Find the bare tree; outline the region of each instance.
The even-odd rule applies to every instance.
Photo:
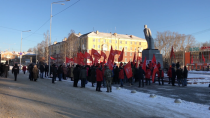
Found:
[[[171,49],[172,45],[174,47],[172,48],[176,51],[181,51],[185,50],[188,51],[190,47],[192,47],[195,43],[195,38],[191,35],[187,35],[181,34],[174,32],[167,31],[163,32],[157,32],[157,35],[155,39],[155,48],[159,49],[161,53],[162,53],[164,58],[169,58]]]
[[[43,42],[44,44],[43,43],[44,47],[44,56],[47,64],[49,60],[49,41],[50,39],[49,32],[48,30],[45,34],[44,32],[44,37],[45,41]]]
[[[27,52],[33,52],[33,48],[29,48]]]

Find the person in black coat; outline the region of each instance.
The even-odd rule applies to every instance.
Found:
[[[58,69],[58,74],[59,80],[60,82],[62,77],[63,71],[62,65],[61,64]]]
[[[5,76],[7,79],[9,68],[8,62],[7,61],[5,65],[4,66],[4,70]]]
[[[175,86],[175,84],[176,72],[174,68],[175,66],[173,63],[171,70],[172,68],[172,79],[171,77],[172,81],[172,86]]]
[[[47,65],[45,65],[45,77],[48,76],[49,70],[49,66]]]
[[[140,66],[138,70],[137,68],[137,74],[136,75],[138,76],[136,76],[139,81],[139,87],[141,87],[141,83],[143,88],[144,86],[144,77],[145,73],[141,66]]]
[[[12,69],[12,75],[14,72],[15,81],[17,81],[17,74],[19,74],[19,68],[16,63],[15,65]]]
[[[40,66],[40,78],[43,78],[43,74],[45,70],[44,65],[42,63]]]
[[[183,73],[181,68],[178,68],[176,72],[178,84],[180,87],[181,80],[182,82],[182,77]]]
[[[32,63],[28,66],[29,76],[30,81],[33,81],[33,69],[34,65]]]
[[[76,65],[76,66],[73,71],[74,77],[74,83],[73,87],[77,87],[77,86],[79,79],[80,70],[79,65]]]
[[[53,84],[55,80],[56,82],[57,72],[58,74],[57,68],[58,67],[54,64],[53,63],[52,67],[53,79],[52,77],[52,82]]]
[[[119,69],[117,65],[114,70],[114,84],[119,84],[119,80],[120,82],[119,77]]]
[[[183,86],[187,86],[187,83],[188,71],[186,67],[187,66],[184,66],[183,77],[184,81],[183,79]]]

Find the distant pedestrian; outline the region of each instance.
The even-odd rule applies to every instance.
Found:
[[[81,88],[85,88],[86,79],[87,75],[87,72],[86,67],[83,67],[80,72],[79,77],[80,80],[81,78]]]
[[[45,69],[43,64],[41,64],[40,67],[40,78],[42,78],[43,80],[43,76]]]
[[[103,77],[102,70],[99,66],[96,70],[96,80],[97,82],[96,91],[101,92],[102,92],[101,89],[101,82],[103,81]]]
[[[63,79],[66,80],[67,74],[67,68],[64,64],[63,69]]]
[[[70,68],[70,75],[71,81],[74,81],[74,72],[73,74],[74,69],[74,65],[73,64]]]
[[[5,76],[7,79],[9,68],[8,62],[7,61],[5,65],[4,66],[4,70]]]
[[[34,81],[37,81],[38,76],[39,72],[38,67],[37,69],[37,65],[34,65],[33,72],[33,77]]]
[[[54,83],[55,80],[56,82],[57,72],[58,74],[57,69],[57,67],[54,63],[52,66],[52,71],[51,71],[53,75],[52,79],[52,83]]]
[[[150,66],[146,67],[146,71],[145,75],[146,81],[146,85],[150,85],[151,72],[151,69],[148,67]]]
[[[161,78],[162,82],[162,85],[164,85],[164,80],[163,82],[164,74],[164,73],[162,69],[160,68],[159,67],[158,75],[158,79],[159,85],[161,85],[160,80]]]
[[[105,66],[104,77],[106,80],[107,91],[105,92],[112,92],[112,88],[111,84],[112,80],[112,75],[113,75],[111,70],[110,70],[108,66]],[[117,76],[118,76],[118,75],[117,74]]]
[[[79,65],[76,65],[76,66],[73,71],[74,79],[74,83],[73,87],[77,87],[78,82],[79,80],[79,76],[80,72]]]
[[[183,79],[183,86],[187,86],[187,83],[188,71],[186,67],[187,66],[184,66],[183,77],[184,81]]]
[[[15,81],[17,81],[17,74],[19,74],[19,68],[16,63],[15,65],[12,69],[12,75],[14,72]]]
[[[58,76],[60,82],[62,77],[63,71],[62,65],[61,64],[58,69]]]
[[[140,66],[138,70],[137,68],[137,78],[135,78],[139,80],[139,87],[142,87],[140,86],[144,87],[144,77],[145,73],[141,66]]]
[[[177,86],[175,84],[176,72],[174,68],[175,68],[175,64],[172,64],[172,86]]]
[[[24,65],[22,69],[24,74],[25,74],[26,70],[26,66]]]
[[[45,65],[45,77],[48,77],[49,70],[49,66],[47,65]]]
[[[95,66],[92,66],[91,69],[91,77],[92,87],[94,87],[94,83],[96,82],[96,70]]]

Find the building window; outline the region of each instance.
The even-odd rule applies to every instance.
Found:
[[[132,62],[132,58],[130,58],[130,62]]]
[[[122,41],[120,41],[120,44],[122,44]]]
[[[93,42],[95,42],[95,39],[93,39]]]
[[[141,42],[139,42],[139,45],[141,45]]]
[[[127,56],[127,52],[125,52],[125,56]]]
[[[115,58],[115,61],[117,61],[117,58]]]
[[[98,39],[98,42],[100,42],[100,39]]]
[[[137,43],[138,42],[135,42],[135,46]]]
[[[135,46],[135,50],[136,52],[136,48]]]
[[[127,51],[127,47],[125,47],[125,51]]]
[[[98,45],[99,50],[100,49],[100,45]]]
[[[112,43],[111,39],[110,41],[109,39],[109,43]]]
[[[111,50],[111,46],[109,46],[110,51]]]
[[[125,41],[125,44],[127,44],[127,41]]]
[[[117,41],[114,42],[117,43]]]
[[[125,62],[127,62],[127,58],[125,58]]]
[[[132,47],[130,47],[131,52],[132,51]]]
[[[130,52],[130,56],[132,56],[132,52]]]
[[[95,48],[95,45],[93,45],[93,48]]]
[[[120,45],[119,50],[122,50],[122,46],[121,47]]]
[[[117,46],[115,46],[115,51],[117,48]]]
[[[132,41],[129,43],[132,44]]]
[[[104,39],[104,42],[106,42],[106,39]]]

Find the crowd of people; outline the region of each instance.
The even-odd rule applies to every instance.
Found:
[[[91,66],[87,65],[85,66],[75,65],[77,66],[71,65],[60,65],[59,67],[55,64],[51,65],[50,68],[50,72],[49,70],[49,66],[43,64],[35,65],[32,63],[27,66],[29,67],[23,66],[22,70],[23,70],[24,75],[26,70],[27,69],[29,73],[29,77],[30,81],[37,81],[37,78],[42,78],[47,77],[51,77],[52,79],[52,83],[55,83],[57,76],[59,79],[59,81],[65,80],[69,78],[73,81],[74,81],[73,87],[78,87],[78,81],[81,80],[81,88],[84,88],[88,81],[92,83],[92,87],[95,87],[95,82],[96,84],[96,91],[102,92],[101,91],[101,87],[107,87],[107,92],[112,92],[112,87],[110,87],[114,84],[119,84],[121,88],[122,86],[123,88],[124,83],[129,83],[130,86],[132,86],[134,82],[138,82],[138,87],[144,87],[144,84],[149,85],[151,84],[151,80],[154,68],[153,64],[150,62],[146,66],[146,70],[142,68],[142,63],[140,63],[138,68],[136,68],[136,64],[132,63],[131,62],[132,73],[132,77],[128,79],[124,68],[125,64],[121,63],[120,64],[119,66],[115,63],[112,70],[111,71],[107,65],[100,64],[96,64]],[[188,71],[185,65],[183,71],[180,67],[179,62],[176,64],[172,64],[168,70],[167,75],[169,78],[169,83],[167,84],[172,84],[172,86],[175,86],[175,78],[177,78],[178,85],[179,87],[182,83],[182,86],[187,86],[187,79]],[[159,70],[157,71],[155,79],[153,82],[154,83],[158,80],[159,85],[164,85],[164,70],[161,69],[161,65],[158,62],[157,66]],[[0,75],[3,76],[7,77],[7,72],[8,74],[9,68],[8,63],[4,64],[0,64]],[[14,73],[15,81],[17,80],[17,74],[19,74],[19,68],[16,63],[12,70],[12,73]]]

